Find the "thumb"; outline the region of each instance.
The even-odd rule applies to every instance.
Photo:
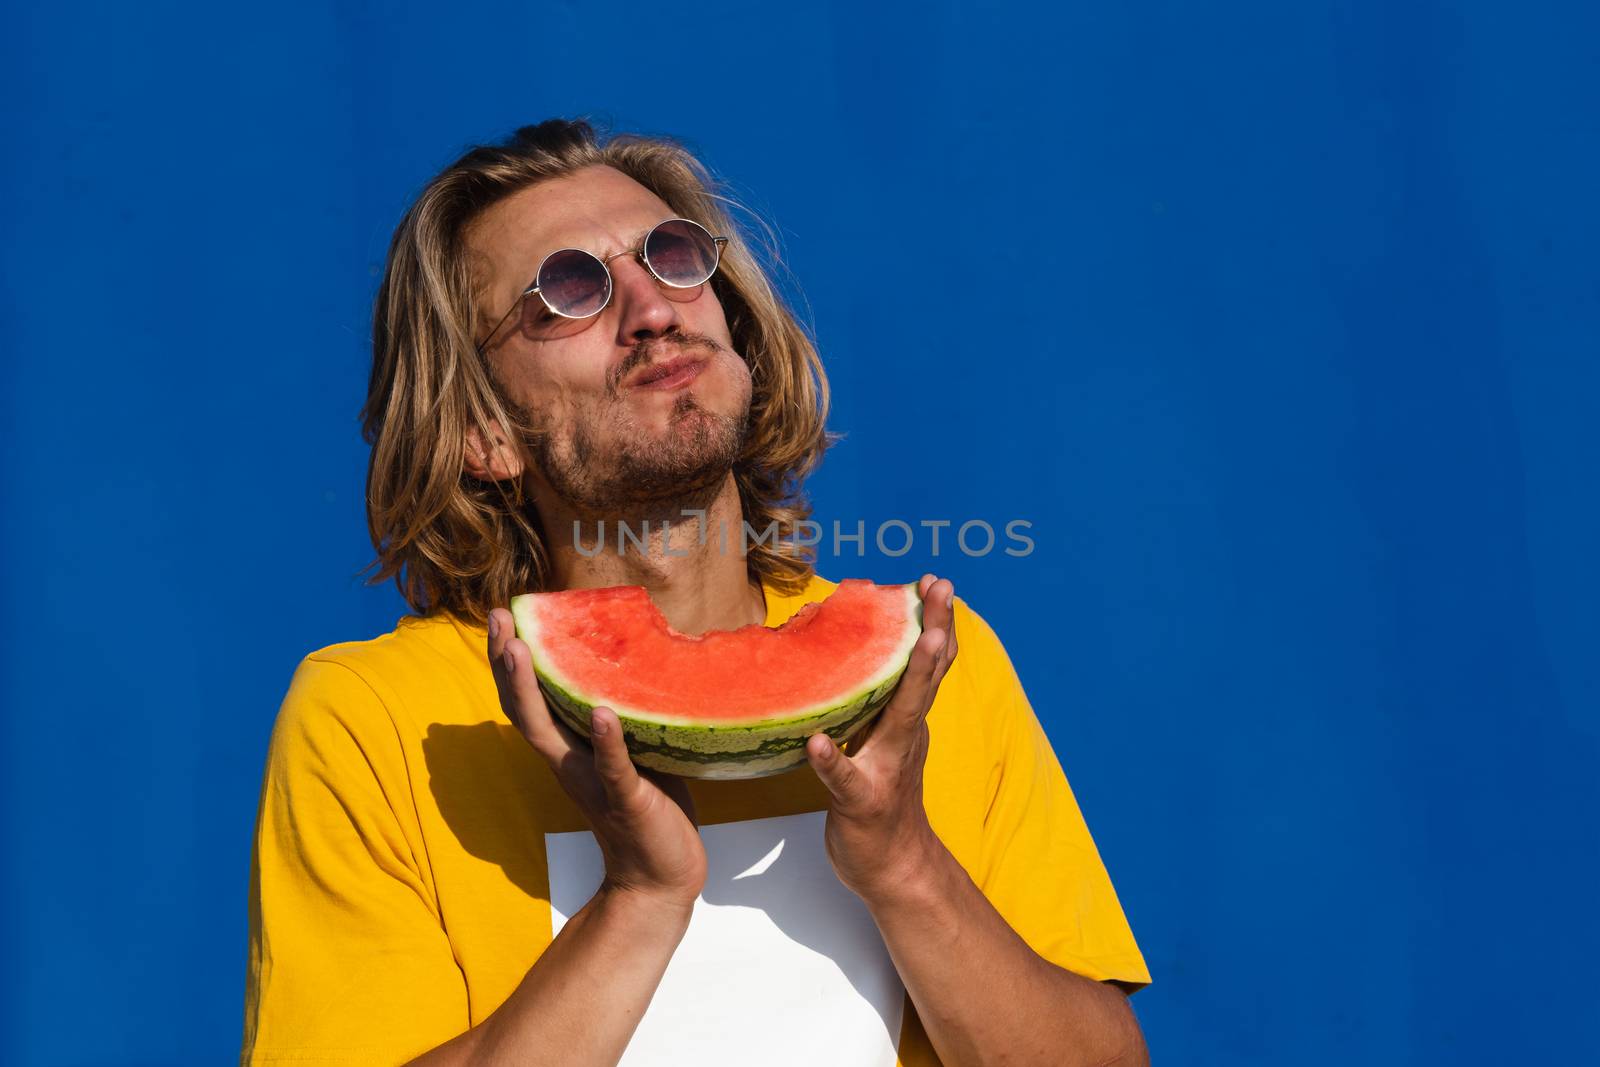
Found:
[[[618,803],[631,796],[639,786],[639,775],[629,756],[618,717],[611,708],[596,705],[591,711],[590,732],[594,753],[596,772],[607,795],[614,804]]]
[[[806,753],[810,765],[837,803],[849,803],[854,799],[860,784],[860,774],[851,759],[844,755],[835,742],[826,733],[818,733],[807,740]]]

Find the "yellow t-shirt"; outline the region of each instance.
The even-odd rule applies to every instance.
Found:
[[[249,908],[250,937],[242,1063],[318,1062],[397,1065],[475,1026],[503,1003],[553,938],[548,837],[588,829],[544,763],[503,715],[486,657],[484,628],[442,615],[402,618],[394,631],[372,640],[336,644],[306,656],[295,672],[271,736],[257,824]],[[985,620],[957,597],[955,620],[959,651],[930,711],[924,803],[933,829],[1003,917],[1042,957],[1085,976],[1143,987],[1151,979],[1073,794],[1000,641]],[[782,775],[743,781],[690,781],[702,827],[826,811],[829,796],[808,765]],[[905,1067],[939,1064],[909,999],[899,997],[899,1062]],[[798,596],[766,588],[767,626],[779,626],[804,603],[824,599],[836,584],[815,575]]]

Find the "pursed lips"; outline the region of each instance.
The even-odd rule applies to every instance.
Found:
[[[680,355],[670,359],[650,364],[634,372],[626,383],[630,387],[643,386],[668,377],[689,368],[698,368],[708,362],[708,357],[703,355]]]

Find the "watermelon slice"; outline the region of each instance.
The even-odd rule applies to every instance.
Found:
[[[590,709],[598,705],[612,708],[620,719],[631,757],[641,766],[693,778],[752,778],[783,772],[805,762],[804,742],[819,731],[842,743],[870,721],[887,702],[906,667],[922,626],[922,604],[916,584],[883,586],[861,579],[844,579],[825,600],[804,605],[780,627],[753,625],[694,636],[673,631],[641,585],[518,595],[510,602],[518,636],[529,646],[539,683],[553,712],[582,736],[588,737]]]

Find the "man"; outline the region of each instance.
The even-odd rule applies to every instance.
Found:
[[[1148,1059],[1126,996],[1150,978],[1063,774],[994,631],[942,581],[923,575],[924,633],[889,706],[847,755],[822,734],[807,743],[808,765],[779,776],[736,782],[686,781],[635,769],[612,711],[595,709],[593,748],[549,715],[505,605],[519,591],[641,584],[679,632],[778,624],[831,590],[794,539],[715,538],[705,531],[780,528],[788,535],[810,514],[798,489],[826,446],[827,384],[814,348],[761,272],[702,165],[672,141],[620,135],[602,144],[586,123],[555,120],[469,152],[426,186],[396,232],[374,315],[374,365],[365,413],[369,519],[382,579],[394,577],[415,611],[384,637],[323,648],[300,663],[274,726],[257,828],[243,1062],[597,1064],[719,1062],[1134,1064]],[[651,531],[647,551],[595,548],[603,528]],[[754,878],[767,887],[756,909],[714,904]],[[730,1054],[727,1033],[762,1042]],[[742,995],[758,1007],[718,1011]]]

